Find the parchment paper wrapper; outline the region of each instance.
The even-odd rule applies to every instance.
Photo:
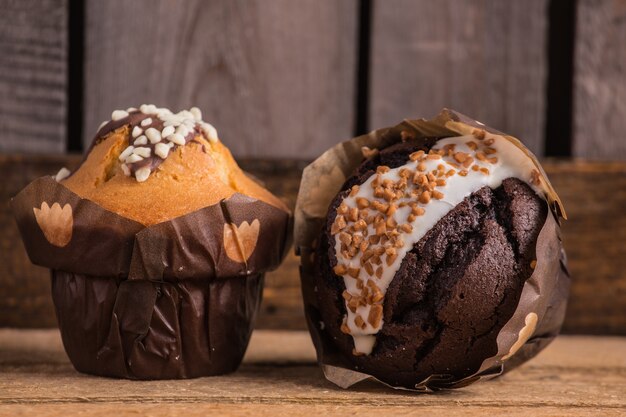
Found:
[[[403,137],[424,138],[470,135],[477,128],[502,136],[523,150],[533,161],[542,178],[541,187],[550,210],[539,234],[536,247],[537,263],[532,274],[525,283],[517,306],[512,316],[500,331],[497,337],[498,353],[494,356],[485,358],[480,367],[473,374],[463,378],[457,378],[451,375],[432,375],[414,386],[392,386],[396,389],[405,389],[425,392],[463,387],[481,379],[492,378],[510,370],[534,356],[551,342],[559,332],[564,318],[570,281],[560,237],[560,218],[566,218],[563,206],[538,161],[517,139],[482,124],[452,110],[445,109],[432,120],[407,120],[393,127],[381,129],[339,144],[327,151],[304,170],[296,206],[294,231],[296,251],[301,257],[301,281],[307,322],[317,353],[317,357],[327,379],[341,387],[346,388],[368,378],[378,380],[373,376],[355,371],[348,358],[337,349],[328,333],[320,326],[321,318],[315,291],[316,269],[314,263],[315,249],[325,223],[329,205],[344,183],[363,161],[362,148],[380,149],[401,141]]]
[[[105,209],[89,200],[83,199],[50,177],[42,177],[32,182],[12,200],[12,206],[25,247],[32,263],[51,268],[52,293],[64,346],[71,361],[78,371],[99,375],[137,379],[161,379],[186,378],[220,374],[234,371],[240,363],[247,346],[261,298],[264,273],[277,267],[290,245],[291,225],[290,213],[238,193],[216,204],[160,224],[147,227]]]

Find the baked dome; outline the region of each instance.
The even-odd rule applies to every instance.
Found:
[[[117,110],[113,112],[111,121],[106,122],[100,127],[86,156],[79,168],[67,178],[60,179],[60,183],[81,197],[92,201],[109,210],[147,226],[162,222],[220,202],[236,193],[242,194],[265,202],[278,208],[289,211],[284,203],[240,169],[227,147],[219,141],[216,130],[210,125],[202,121],[200,112],[197,108],[177,113],[150,105],[142,105],[139,109]]]

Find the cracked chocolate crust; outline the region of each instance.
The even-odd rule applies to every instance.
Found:
[[[336,209],[352,185],[361,184],[375,172],[377,166],[384,165],[394,168],[406,163],[409,154],[418,150],[428,150],[437,142],[437,138],[422,140],[413,140],[391,146],[364,162],[346,182],[330,206],[326,226],[316,253],[318,301],[322,319],[337,347],[353,365],[353,369],[370,374],[391,385],[413,386],[434,374],[447,374],[459,379],[477,372],[483,360],[497,353],[496,339],[500,330],[512,315],[518,303],[524,282],[531,276],[537,238],[547,216],[547,205],[527,184],[516,178],[508,178],[496,190],[484,187],[467,197],[438,222],[407,254],[386,292],[383,313],[384,326],[376,336],[376,343],[370,355],[354,356],[352,337],[341,332],[340,328],[346,311],[342,293],[345,289],[343,279],[331,270],[337,264],[330,228],[336,216]]]

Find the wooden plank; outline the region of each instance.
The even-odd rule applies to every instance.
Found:
[[[295,415],[312,412],[337,415],[412,415],[424,413],[437,416],[448,415],[478,416],[493,413],[511,415],[622,415],[626,407],[626,360],[623,353],[626,349],[626,338],[561,336],[539,356],[519,369],[493,381],[475,384],[461,390],[429,395],[422,395],[387,389],[368,381],[348,390],[339,389],[324,379],[320,370],[315,364],[315,356],[308,334],[304,332],[257,331],[253,335],[244,363],[236,373],[225,376],[176,381],[150,381],[140,382],[93,377],[76,373],[64,356],[57,331],[0,330],[0,415],[14,415],[18,412],[49,416],[70,415],[80,411],[83,415],[139,413],[154,415],[200,415],[208,411],[222,415]]]
[[[392,125],[407,117],[432,117],[443,107],[452,108],[522,139],[533,152],[542,156],[545,118],[545,86],[547,75],[547,0],[535,0],[520,2],[505,2],[497,0],[446,1],[413,0],[375,1],[373,13],[370,127],[377,128]]]
[[[544,162],[544,167],[566,207],[570,219],[563,224],[563,238],[572,277],[571,297],[564,327],[564,332],[595,334],[626,334],[626,244],[626,210],[626,163],[572,162]]]
[[[372,417],[389,416],[400,417],[425,415],[431,417],[448,417],[452,415],[460,417],[480,417],[497,413],[506,413],[506,417],[526,417],[531,416],[540,417],[544,416],[548,417],[563,416],[573,417],[592,416],[614,417],[624,416],[623,410],[601,406],[592,408],[543,406],[539,409],[534,406],[502,407],[498,406],[472,406],[467,408],[462,405],[462,401],[449,405],[442,406],[420,405],[419,397],[415,404],[408,406],[392,406],[368,405],[358,406],[338,404],[276,404],[229,404],[179,403],[139,404],[135,403],[107,404],[60,405],[56,404],[34,405],[0,405],[0,416],[14,417],[16,415],[36,415],[40,417],[66,416],[79,412],[81,416],[105,416],[109,415],[124,416],[146,415],[153,417],[168,416],[201,417],[212,415],[228,417],[237,416],[249,416],[290,417],[300,415],[315,415],[341,417]]]
[[[188,108],[195,105],[202,109],[205,120],[215,125],[221,137],[237,157],[313,158],[338,141],[351,138],[353,122],[356,48],[355,44],[357,11],[356,1],[310,0],[296,2],[281,0],[271,2],[218,0],[173,2],[164,0],[110,1],[88,0],[86,7],[87,20],[85,78],[85,123],[84,138],[87,145],[101,121],[109,118],[112,110],[147,103],[178,109]]]
[[[544,161],[544,166],[566,206],[570,219],[564,223],[562,231],[573,279],[569,309],[564,328],[564,332],[596,334],[626,334],[626,246],[620,243],[626,240],[626,171],[626,163],[613,163],[557,161]],[[5,202],[0,208],[0,228],[5,231],[0,241],[0,326],[29,327],[54,326],[55,322],[49,294],[49,279],[46,270],[31,266],[23,250],[12,216],[6,203],[8,199],[31,180],[41,175],[54,172],[63,165],[75,166],[80,157],[36,158],[0,157],[0,173],[8,179],[0,188],[0,201]],[[263,302],[257,324],[258,329],[305,329],[305,323],[299,285],[298,258],[290,252],[282,266],[267,275]],[[302,161],[274,161],[241,159],[241,166],[265,182],[268,188],[285,199],[293,209],[302,168],[307,164]]]
[[[46,175],[55,174],[63,166],[70,168],[76,167],[81,159],[77,156],[71,157],[62,155],[38,157],[34,156],[0,155],[0,172],[5,181],[0,181],[0,233],[0,326],[35,327],[56,326],[55,313],[51,302],[49,273],[47,269],[32,265],[26,254],[8,201],[33,179]]]
[[[626,74],[626,50],[623,43],[626,38],[626,0],[605,1],[589,0],[578,0],[574,73],[574,108],[573,155],[588,158],[618,160],[626,160],[626,142],[623,138],[626,127],[626,85],[624,81]]]
[[[0,152],[44,152],[59,153],[65,151],[66,114],[68,13],[68,0],[30,0],[18,1],[0,0],[0,57],[0,129],[2,136],[0,143]]]

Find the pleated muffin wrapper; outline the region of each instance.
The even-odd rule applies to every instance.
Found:
[[[107,210],[87,199],[83,199],[48,176],[33,181],[12,200],[12,206],[25,247],[32,263],[51,269],[53,299],[64,346],[71,361],[78,371],[97,375],[135,379],[163,379],[186,378],[222,374],[236,370],[245,352],[261,299],[264,273],[278,267],[290,245],[292,221],[290,213],[244,195],[236,194],[216,204],[168,221],[148,227]]]
[[[567,218],[563,206],[541,166],[534,156],[519,140],[452,110],[444,109],[432,120],[406,120],[395,126],[374,131],[339,144],[330,149],[304,169],[295,214],[294,241],[297,253],[301,256],[301,280],[307,323],[316,349],[318,361],[327,379],[340,387],[347,388],[363,380],[372,379],[392,388],[425,392],[464,387],[479,380],[492,378],[512,369],[534,356],[549,344],[559,333],[565,314],[570,281],[566,260],[560,237],[560,218]],[[503,137],[522,150],[533,162],[541,178],[540,185],[549,208],[545,222],[538,236],[536,247],[536,267],[523,286],[518,304],[512,316],[500,331],[496,339],[498,351],[495,356],[487,357],[473,374],[462,378],[443,374],[433,374],[414,386],[392,386],[368,374],[356,371],[351,363],[335,346],[330,335],[325,331],[319,310],[315,287],[316,272],[314,257],[317,240],[321,236],[330,204],[345,182],[363,161],[363,146],[372,150],[385,148],[406,138],[441,138],[471,135],[477,128]]]

